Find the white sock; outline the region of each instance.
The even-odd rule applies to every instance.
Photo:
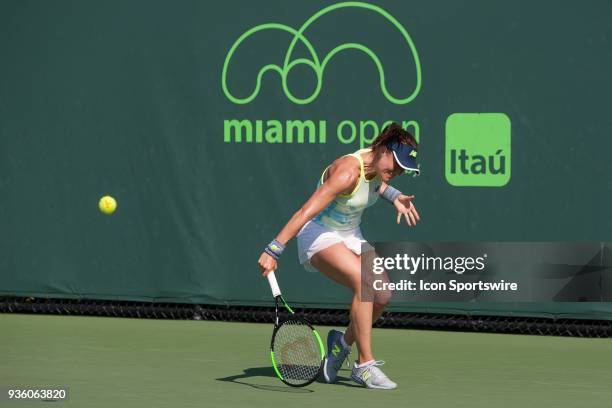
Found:
[[[370,360],[361,364],[358,364],[356,361],[355,366],[356,368],[360,368],[365,366],[374,362],[376,360]]]
[[[343,348],[349,348],[349,346],[346,342],[344,337],[345,335],[344,333],[341,337],[340,342]]]

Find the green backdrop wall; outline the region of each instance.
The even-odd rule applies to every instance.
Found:
[[[311,16],[336,2],[228,1],[4,1],[0,3],[0,288],[1,294],[232,304],[269,304],[269,290],[256,265],[261,250],[312,192],[322,169],[336,157],[360,148],[360,137],[350,140],[350,123],[339,139],[336,127],[348,120],[369,139],[375,126],[392,119],[418,125],[422,176],[397,181],[397,187],[415,195],[422,221],[415,229],[396,225],[393,210],[383,202],[366,211],[362,228],[370,241],[611,241],[612,131],[609,97],[612,93],[611,2],[604,1],[575,2],[437,1],[351,3],[320,16],[303,33],[321,59],[343,44],[363,44],[375,54],[384,70],[386,90],[395,99],[414,97],[408,102],[396,102],[382,92],[378,67],[368,53],[349,47],[333,56],[320,79],[309,64],[296,64],[285,76],[285,91],[278,71],[264,71],[258,94],[247,103],[237,103],[252,94],[263,66],[282,65],[294,35],[287,29],[268,29],[253,33],[230,55],[224,93],[222,75],[228,52],[244,32],[270,22],[298,30]],[[503,187],[454,187],[445,180],[445,119],[457,112],[498,112],[507,115],[512,125],[512,179]],[[293,302],[317,307],[347,306],[350,293],[299,267],[294,240],[280,262],[279,281]],[[396,304],[399,310],[460,310],[610,316],[610,303],[528,305]],[[260,119],[265,130],[277,121],[286,130],[282,144],[272,138],[249,142],[225,131],[230,120],[248,120],[255,132]],[[319,127],[313,140],[287,142],[288,120],[325,122],[325,140]],[[99,213],[97,200],[108,193],[120,204],[114,216]],[[310,57],[309,49],[300,41],[290,59]],[[319,86],[320,90],[309,103],[301,103]],[[413,50],[397,24],[409,35]]]

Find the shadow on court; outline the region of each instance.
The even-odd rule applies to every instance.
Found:
[[[235,375],[216,379],[218,381],[232,382],[238,384],[245,385],[253,388],[270,391],[297,393],[310,393],[315,391],[306,387],[301,388],[291,387],[284,384],[281,384],[279,379],[279,385],[264,385],[251,382],[249,379],[257,377],[272,377],[278,379],[272,367],[255,367],[244,369],[242,374]],[[352,383],[350,377],[345,377],[339,374],[338,381],[334,385],[338,386],[353,387],[361,388],[358,384]],[[314,382],[317,383],[326,384],[323,378],[321,377]]]
[[[277,378],[272,367],[254,367],[254,368],[246,368],[242,374],[235,375],[222,378],[218,378],[215,380],[222,381],[231,382],[248,386],[258,389],[271,391],[297,393],[307,393],[314,392],[313,390],[306,388],[295,388],[282,384],[279,379],[279,385],[263,385],[250,382],[249,379],[256,377],[272,377]],[[239,381],[241,380],[247,380],[245,381]]]
[[[361,386],[353,382],[353,381],[350,377],[350,370],[342,369],[341,369],[338,374],[337,376],[337,380],[333,385],[337,386],[341,386],[353,388],[353,387],[358,388],[362,388]],[[317,383],[326,384],[327,384],[323,378],[322,374],[316,381]],[[345,372],[348,371],[348,376],[345,376],[340,373]]]

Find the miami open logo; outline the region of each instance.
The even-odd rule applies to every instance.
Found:
[[[223,64],[221,75],[221,87],[228,100],[237,105],[249,104],[258,96],[262,87],[262,79],[270,75],[278,75],[286,102],[298,105],[308,105],[317,98],[325,85],[325,71],[338,55],[347,51],[357,51],[367,56],[376,68],[381,94],[389,103],[405,106],[416,98],[421,88],[421,64],[416,47],[406,28],[392,15],[378,6],[363,2],[343,2],[323,8],[310,17],[298,28],[279,23],[267,23],[258,25],[247,30],[231,43]],[[392,122],[399,122],[405,129],[409,129],[419,141],[419,125],[417,121],[398,118],[352,120],[347,118],[330,125],[326,119],[264,119],[230,118],[223,121],[223,137],[225,143],[299,143],[319,144],[327,143],[329,133],[334,132],[337,141],[342,144],[356,144],[361,148],[371,144],[385,126]],[[332,41],[332,45],[319,43],[319,48],[325,48],[326,53],[320,53],[310,37],[315,38],[314,29],[321,26],[322,22],[317,23],[324,15],[339,21],[347,14],[347,9],[362,10],[374,17],[382,17],[384,24],[388,24],[391,32],[396,34],[398,39],[406,44],[409,51],[403,54],[405,65],[414,65],[414,78],[405,89],[388,89],[386,72],[381,59],[374,50],[362,43],[338,41],[334,45],[333,37],[317,38],[321,41]],[[251,39],[258,35],[276,34],[286,36],[289,47],[281,47],[277,54],[271,53],[274,60],[262,65],[253,77],[242,76],[238,84],[230,82],[231,73],[241,69],[234,61],[240,53],[253,53]],[[288,78],[291,72],[298,67],[314,74],[315,82],[311,89],[304,82],[307,91],[298,96],[290,88]],[[270,50],[265,54],[270,55]]]
[[[325,69],[335,56],[348,50],[357,50],[367,55],[375,65],[378,72],[380,89],[385,98],[391,103],[399,105],[406,105],[416,98],[421,88],[421,66],[416,47],[407,31],[399,21],[390,14],[378,6],[362,2],[342,2],[324,8],[307,19],[302,26],[297,29],[280,23],[269,23],[258,25],[246,31],[234,42],[226,56],[223,66],[222,75],[222,88],[225,95],[230,101],[236,104],[248,104],[256,98],[260,91],[263,76],[269,73],[275,73],[279,75],[283,92],[290,101],[296,104],[303,105],[308,104],[315,100],[321,91],[324,81]],[[325,55],[319,55],[315,47],[308,37],[309,28],[316,26],[317,20],[328,14],[338,14],[348,8],[356,8],[365,9],[381,16],[395,28],[410,50],[410,55],[406,56],[414,63],[416,75],[414,88],[403,92],[392,93],[387,86],[385,78],[385,70],[380,59],[374,51],[365,45],[358,43],[345,43],[339,44]],[[239,51],[247,39],[265,30],[274,30],[284,35],[293,36],[289,48],[279,53],[279,61],[282,56],[282,64],[271,63],[262,67],[253,81],[252,89],[247,96],[238,96],[236,91],[230,91],[228,84],[228,74],[234,54]],[[291,70],[299,66],[305,66],[312,70],[316,78],[316,84],[310,96],[300,98],[292,93],[288,85],[287,79]],[[306,48],[309,54],[309,58],[292,58],[298,41]]]

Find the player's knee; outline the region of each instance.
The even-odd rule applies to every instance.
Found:
[[[376,291],[374,297],[374,307],[378,309],[384,309],[388,304],[391,298],[391,291],[387,290],[383,290],[385,291]]]
[[[371,302],[375,300],[376,292],[377,292],[371,282],[368,281],[368,280],[358,276],[351,280],[351,288],[354,294],[355,295],[359,295],[363,301]]]

